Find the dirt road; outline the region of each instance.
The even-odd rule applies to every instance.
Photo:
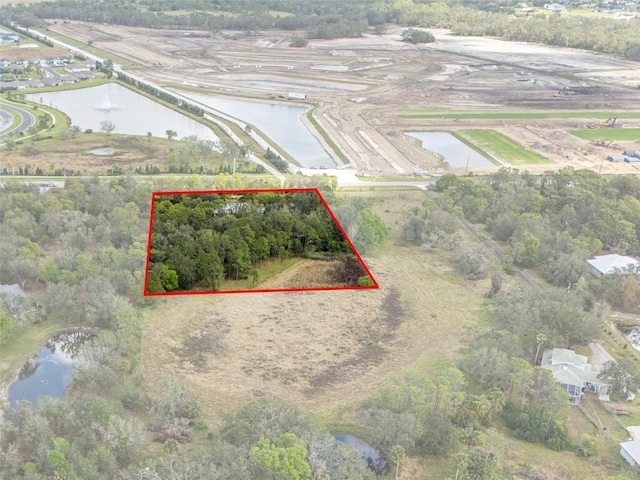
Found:
[[[137,75],[166,87],[177,88],[193,85],[200,93],[216,95],[239,95],[268,100],[291,92],[304,93],[309,101],[319,105],[314,117],[361,174],[376,176],[408,176],[416,172],[440,174],[452,169],[403,133],[408,129],[449,131],[464,128],[493,128],[550,160],[550,164],[519,167],[534,172],[560,168],[566,165],[610,173],[637,173],[633,167],[624,163],[602,162],[607,155],[616,154],[627,148],[637,148],[636,142],[619,142],[609,147],[598,147],[565,132],[589,124],[598,125],[603,119],[595,115],[593,119],[554,118],[547,120],[477,119],[460,120],[399,118],[398,110],[418,109],[434,112],[444,109],[496,111],[566,111],[570,110],[621,111],[637,108],[640,97],[640,70],[634,62],[578,50],[510,42],[478,37],[456,37],[444,30],[435,30],[436,43],[416,46],[401,42],[400,30],[393,30],[382,36],[368,35],[356,39],[312,40],[308,48],[289,48],[290,32],[269,31],[247,36],[244,32],[224,31],[218,33],[134,28],[110,25],[90,25],[80,22],[58,23],[52,29],[138,62]],[[499,168],[474,169],[479,173]],[[626,121],[628,127],[639,122]]]

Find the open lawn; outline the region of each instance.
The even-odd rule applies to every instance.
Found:
[[[504,162],[514,165],[549,163],[549,160],[545,159],[535,152],[528,150],[523,146],[510,138],[494,130],[472,129],[474,130],[461,130],[455,133],[469,141],[474,146],[496,158]]]
[[[599,128],[597,129],[590,129],[570,130],[569,133],[580,138],[588,140],[603,140],[626,141],[633,141],[640,140],[640,128]]]
[[[595,111],[560,111],[538,112],[477,112],[473,113],[442,110],[403,109],[396,112],[402,118],[431,118],[454,119],[553,119],[560,118],[595,119],[600,120],[614,117],[631,119],[640,118],[640,112],[617,112]]]

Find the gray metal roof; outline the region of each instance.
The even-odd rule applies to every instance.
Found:
[[[616,254],[605,255],[597,256],[587,261],[588,264],[595,268],[603,274],[619,273],[631,265],[635,266],[639,264],[638,260],[628,256],[624,256]]]
[[[640,440],[634,440],[626,442],[620,443],[621,448],[622,448],[634,459],[636,463],[640,463]]]
[[[6,294],[15,296],[26,297],[25,293],[21,287],[17,284],[8,285],[4,285],[0,284],[0,294]]]

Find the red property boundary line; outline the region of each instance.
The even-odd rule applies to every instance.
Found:
[[[326,291],[343,290],[359,290],[378,289],[379,285],[359,253],[322,195],[318,188],[286,188],[282,189],[261,189],[227,190],[181,191],[166,191],[152,192],[151,208],[150,213],[146,262],[143,295],[148,296],[204,295],[213,294],[242,293],[263,293],[286,292]],[[315,192],[367,274],[374,284],[370,286],[319,287],[280,289],[254,289],[211,291],[200,291],[194,292],[186,291],[151,293],[147,292],[153,220],[156,196],[169,195],[238,194],[263,193],[288,193],[291,192]]]

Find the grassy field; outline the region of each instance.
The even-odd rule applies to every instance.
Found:
[[[431,118],[454,119],[548,119],[561,118],[594,119],[601,120],[614,117],[621,119],[626,118],[633,119],[640,118],[640,112],[636,112],[576,111],[522,112],[477,112],[473,113],[445,110],[432,110],[404,109],[396,112],[402,118]]]
[[[164,162],[171,149],[171,143],[168,139],[134,137],[126,135],[95,133],[80,133],[75,137],[70,136],[66,126],[59,129],[65,131],[64,137],[52,130],[39,137],[25,139],[16,143],[13,150],[2,150],[3,165],[9,165],[16,168],[20,166],[31,165],[34,169],[40,167],[46,175],[53,175],[56,170],[61,169],[79,171],[85,174],[106,174],[107,170],[117,166],[128,172],[139,166],[149,165],[164,169]],[[90,154],[91,149],[113,148],[113,155],[103,156]],[[64,123],[64,117],[58,118],[60,114],[56,113],[56,124]],[[211,163],[218,165],[214,158]]]
[[[299,406],[330,416],[336,424],[348,423],[353,406],[372,393],[400,370],[413,365],[425,367],[442,358],[455,360],[459,346],[472,339],[477,328],[476,318],[486,301],[483,296],[488,287],[488,280],[470,284],[453,271],[445,255],[427,253],[417,247],[394,247],[403,217],[413,207],[421,205],[425,195],[414,189],[393,189],[382,192],[360,191],[349,194],[364,196],[372,195],[381,200],[375,207],[392,229],[392,235],[384,246],[366,256],[365,260],[381,286],[379,290],[257,294],[251,295],[180,296],[161,300],[161,305],[148,312],[146,318],[144,368],[149,384],[169,372],[177,373],[201,396],[207,420],[214,423],[227,413],[260,394],[277,394]],[[226,353],[217,357],[210,354],[207,368],[199,372],[173,352],[188,334],[186,325],[193,321],[195,330],[222,319],[229,323],[230,329],[225,338]]]
[[[589,129],[571,130],[568,132],[577,137],[588,140],[603,140],[626,141],[635,141],[640,140],[640,128],[600,128],[598,129]]]
[[[528,150],[522,145],[508,137],[494,130],[489,130],[475,129],[473,130],[462,130],[455,132],[469,141],[476,147],[483,151],[500,160],[513,165],[534,164],[540,164],[549,163],[549,161],[541,157],[538,153]]]

